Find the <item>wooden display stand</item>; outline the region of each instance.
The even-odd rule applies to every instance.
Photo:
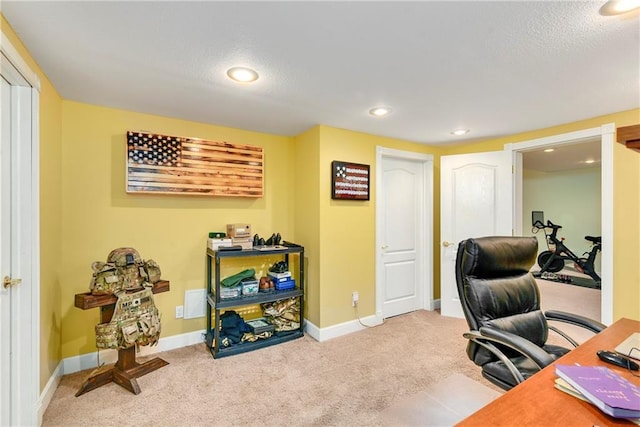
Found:
[[[136,379],[169,363],[158,357],[141,364],[137,363],[135,359],[135,346],[125,349],[118,350],[118,359],[115,364],[104,367],[100,367],[92,372],[75,395],[76,397],[109,383],[114,382],[135,394],[139,394],[141,390]],[[92,308],[101,307],[101,323],[110,322],[118,298],[113,295],[93,295],[89,293],[75,294],[75,306],[84,310]],[[169,291],[169,281],[162,280],[155,283],[152,290],[153,294]]]

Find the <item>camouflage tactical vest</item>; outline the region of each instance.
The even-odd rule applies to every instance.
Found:
[[[160,314],[154,303],[153,294],[150,287],[145,287],[142,291],[130,293],[120,291],[116,293],[117,300],[112,318],[109,323],[102,323],[95,326],[96,336],[96,347],[104,349],[125,349],[134,346],[155,345],[158,341],[161,330]]]
[[[153,260],[144,261],[140,256],[137,250],[133,248],[123,247],[111,251],[107,258],[107,262],[96,261],[92,265],[93,273],[90,284],[90,290],[93,295],[101,295],[112,294],[122,290],[131,290],[139,288],[146,282],[152,284],[160,280],[161,272],[157,263]]]

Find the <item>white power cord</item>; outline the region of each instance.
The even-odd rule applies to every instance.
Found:
[[[384,325],[384,319],[381,321],[383,322],[377,325],[368,325],[362,322],[362,321],[359,315],[358,305],[358,301],[354,301],[353,304],[354,310],[355,308],[357,318],[360,324],[364,327],[369,328],[373,328]]]

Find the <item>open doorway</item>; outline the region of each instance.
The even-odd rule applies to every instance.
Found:
[[[613,200],[613,145],[615,129],[615,124],[607,124],[600,127],[513,144],[506,148],[513,151],[517,173],[515,195],[516,208],[514,233],[518,235],[531,235],[532,210],[543,210],[547,219],[563,226],[562,232],[557,236],[566,238],[567,245],[579,256],[590,248],[583,236],[601,236],[603,249],[598,257],[596,267],[602,277],[601,290],[594,290],[599,298],[599,316],[590,311],[587,315],[609,325],[613,320]],[[524,160],[530,155],[528,162],[529,170],[533,169],[537,159],[546,166],[535,167],[559,170],[558,175],[527,182],[533,176],[539,179],[542,174],[554,172],[525,172]],[[557,165],[552,156],[544,157],[543,149],[555,148],[557,156]],[[546,249],[544,234],[538,234],[540,250]],[[531,208],[533,204],[540,205],[546,197],[550,202],[543,209]],[[531,193],[535,187],[542,188],[536,196]],[[575,205],[575,209],[569,209],[568,204]],[[580,297],[575,297],[571,302],[579,301]],[[588,157],[594,163],[585,163]],[[574,159],[572,166],[569,159]]]
[[[577,256],[586,258],[593,247],[592,243],[586,240],[584,236],[601,237],[602,210],[601,184],[602,180],[601,161],[601,141],[599,137],[573,144],[566,144],[523,152],[522,157],[522,234],[538,237],[540,261],[544,262],[546,252],[555,248],[545,236],[552,233],[552,228],[541,229],[533,226],[535,219],[541,219],[546,226],[548,220],[562,228],[557,229],[557,237]],[[601,297],[600,284],[571,261],[558,259],[547,265],[547,270],[540,274],[541,267],[540,262],[532,269],[537,278],[544,309],[567,311],[596,319],[601,319]],[[601,273],[601,256],[598,252],[593,264],[596,274]]]
[[[601,144],[599,139],[536,150],[523,153],[523,184],[522,213],[523,232],[526,236],[528,227],[539,240],[539,253],[547,249],[544,232],[532,228],[532,216],[534,212],[562,227],[557,234],[576,255],[581,256],[590,249],[591,245],[583,237],[588,236],[601,236]],[[578,277],[582,275],[573,268],[573,263],[565,262],[566,274]],[[596,271],[602,270],[599,255],[595,260]],[[596,283],[579,282],[578,285],[593,287]]]
[[[516,143],[506,144],[503,151],[441,156],[441,283],[441,309],[444,316],[463,317],[455,285],[454,256],[453,250],[462,239],[482,235],[524,235],[525,228],[530,230],[530,216],[527,225],[523,225],[522,164],[523,153],[551,147],[565,146],[599,139],[601,146],[601,244],[604,249],[601,253],[601,268],[600,321],[605,324],[613,324],[613,295],[614,291],[613,272],[614,247],[613,242],[613,157],[615,130],[615,124],[609,123],[598,127]],[[453,177],[454,170],[463,171],[472,164],[474,168],[486,166],[491,176],[481,181],[473,180],[474,174],[465,174],[470,179],[470,184],[452,186],[452,182],[460,181],[446,178]],[[467,191],[464,197],[455,196],[457,189],[474,188],[474,182],[486,183],[490,187],[481,191]],[[465,200],[468,194],[474,194],[473,209],[461,208],[451,201]],[[487,230],[479,229],[476,224],[490,225],[500,227]],[[455,225],[472,224],[472,228],[462,229]],[[512,162],[499,162],[505,154]],[[472,158],[481,154],[488,159],[482,160]],[[497,215],[505,209],[509,217]],[[497,188],[497,184],[505,183],[507,188]],[[486,209],[481,210],[474,208],[480,204]],[[478,196],[483,200],[477,201]]]

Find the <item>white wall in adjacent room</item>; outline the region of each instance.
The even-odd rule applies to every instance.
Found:
[[[590,243],[583,239],[585,235],[601,236],[601,171],[599,167],[555,172],[542,172],[530,170],[523,170],[523,235],[534,235],[538,237],[540,252],[547,249],[546,244],[542,230],[535,234],[531,232],[531,211],[544,211],[545,222],[549,220],[564,227],[558,231],[557,237],[565,237],[565,245],[580,257],[591,248]],[[596,270],[600,271],[600,254],[596,260]]]

